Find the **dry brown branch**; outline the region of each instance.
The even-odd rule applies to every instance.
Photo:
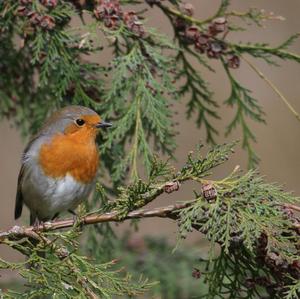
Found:
[[[84,217],[78,220],[72,219],[58,220],[51,222],[46,222],[38,227],[30,226],[31,227],[19,226],[15,226],[8,230],[0,232],[0,244],[13,240],[19,240],[25,238],[33,239],[47,243],[51,243],[51,241],[41,234],[43,232],[69,228],[74,226],[75,222],[80,225],[88,225],[107,222],[121,222],[125,220],[132,219],[156,217],[175,219],[177,218],[176,213],[182,209],[187,207],[193,203],[193,201],[188,201],[188,202],[150,209],[141,209],[130,212],[124,217],[120,217],[117,211],[114,211],[102,214],[92,214]],[[300,211],[300,207],[292,204],[282,204],[283,207],[297,211]],[[65,257],[65,253],[62,249],[62,252],[58,251],[59,256]],[[300,226],[298,223],[294,223],[294,226],[297,230]],[[198,229],[195,225],[194,229]]]
[[[100,223],[107,222],[122,222],[123,220],[130,219],[157,217],[176,219],[175,212],[188,206],[192,203],[190,200],[189,202],[162,207],[150,209],[142,209],[130,212],[126,216],[121,219],[116,211],[111,212],[102,214],[89,215],[79,220],[79,225],[87,225]],[[13,240],[25,238],[29,238],[39,240],[43,239],[39,233],[45,231],[51,231],[59,229],[69,228],[75,225],[76,220],[72,219],[67,219],[65,220],[60,220],[51,222],[47,222],[42,224],[38,228],[33,226],[28,227],[20,226],[15,226],[10,229],[6,231],[0,232],[0,243],[3,243],[8,240]]]
[[[295,205],[291,204],[284,204],[283,206],[288,209],[293,210],[299,212],[300,212],[300,206]]]

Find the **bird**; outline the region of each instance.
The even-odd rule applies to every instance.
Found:
[[[99,157],[98,148],[96,142],[96,136],[101,128],[111,127],[113,124],[103,121],[95,111],[87,107],[71,105],[60,109],[53,113],[45,122],[39,131],[34,135],[25,148],[21,161],[21,166],[18,178],[15,206],[15,220],[21,216],[24,204],[30,209],[30,225],[37,225],[55,219],[60,213],[68,211],[76,215],[74,211],[79,204],[88,197],[96,183],[99,161]]]

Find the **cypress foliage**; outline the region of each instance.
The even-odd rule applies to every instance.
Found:
[[[81,207],[79,218],[55,221],[38,228],[16,226],[5,232],[0,232],[0,242],[28,256],[25,262],[13,263],[0,258],[0,269],[16,270],[25,281],[21,291],[16,288],[0,289],[0,298],[105,298],[147,296],[155,295],[164,298],[188,298],[192,296],[204,298],[300,298],[300,221],[294,211],[299,211],[300,200],[277,185],[268,183],[253,169],[260,160],[252,145],[256,140],[248,120],[264,123],[264,110],[248,88],[240,83],[234,72],[242,63],[246,63],[273,88],[273,84],[246,58],[261,59],[271,65],[277,65],[277,59],[299,63],[300,55],[290,52],[288,48],[299,36],[293,35],[281,44],[273,46],[254,42],[245,44],[231,42],[227,33],[247,29],[250,23],[260,27],[265,20],[282,18],[252,8],[244,12],[231,11],[229,0],[222,0],[215,14],[203,20],[195,18],[193,5],[179,0],[92,0],[75,1],[53,0],[2,0],[0,6],[0,117],[12,120],[25,137],[35,133],[50,112],[69,104],[87,105],[115,124],[109,133],[99,137],[102,160],[102,174],[109,173],[111,180],[108,185],[98,183],[94,197],[87,207]],[[239,125],[242,130],[241,145],[248,152],[249,171],[243,174],[237,167],[220,181],[211,179],[214,169],[227,161],[236,143],[215,145],[219,131],[215,124],[220,115],[217,103],[207,81],[199,71],[199,65],[213,71],[211,64],[212,59],[219,61],[223,66],[231,88],[231,95],[224,103],[236,110],[233,120],[228,124],[226,131],[227,137]],[[165,242],[150,239],[142,241],[143,255],[138,260],[126,236],[120,240],[116,236],[110,222],[132,221],[138,226],[137,218],[162,217],[178,222],[178,240],[184,239],[194,230],[205,236],[211,246],[208,252],[197,258],[197,254],[179,249],[172,256],[172,247]],[[212,148],[204,155],[201,146],[187,156],[186,164],[176,171],[169,161],[162,161],[158,156],[165,153],[172,160],[176,146],[174,119],[170,106],[185,95],[187,119],[195,115],[197,125],[206,132],[206,141]],[[196,182],[199,187],[193,192],[187,190],[186,201],[166,207],[147,209],[146,205],[165,193],[177,192],[188,181]],[[144,18],[146,9],[151,17],[152,8],[159,8],[174,30],[174,37],[166,37],[158,28],[149,28]],[[91,62],[87,55],[94,54],[100,55],[104,49],[111,49],[112,61]],[[234,23],[236,17],[246,22],[243,28]],[[287,103],[288,108],[300,119],[296,111]],[[80,245],[79,238],[82,234],[85,242]],[[79,26],[74,25],[73,20],[81,21]],[[139,172],[144,165],[145,176]],[[198,65],[191,63],[192,56]]]

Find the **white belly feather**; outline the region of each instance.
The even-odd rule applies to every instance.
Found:
[[[27,167],[22,184],[22,192],[24,196],[24,202],[35,216],[36,216],[40,219],[48,220],[54,217],[58,213],[69,210],[72,210],[76,208],[80,202],[87,198],[92,189],[94,183],[88,184],[83,184],[75,181],[71,175],[67,174],[65,177],[57,179],[46,177],[38,165],[34,165],[37,167]]]

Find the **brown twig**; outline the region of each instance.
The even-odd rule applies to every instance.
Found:
[[[142,209],[130,212],[129,212],[127,216],[120,218],[117,212],[115,211],[107,213],[90,215],[82,218],[79,222],[82,225],[87,225],[100,223],[107,222],[120,222],[124,220],[131,219],[145,218],[154,217],[169,218],[174,219],[176,218],[175,212],[180,210],[188,206],[193,203],[190,201],[185,203],[172,205],[169,206],[151,209]],[[38,228],[31,226],[30,227],[16,226],[13,227],[7,231],[0,232],[0,243],[3,243],[8,240],[13,240],[25,238],[30,238],[38,240],[41,240],[40,232],[46,231],[50,231],[67,228],[74,226],[76,220],[72,219],[67,219],[65,220],[60,220],[51,222],[47,222],[42,225]]]
[[[203,20],[198,19],[183,13],[181,11],[168,6],[161,3],[157,3],[156,5],[167,14],[170,16],[171,15],[182,19],[188,22],[189,23],[200,26],[200,27],[204,25],[208,24],[221,15],[227,18],[230,17],[239,17],[237,18],[249,17],[251,14],[251,10],[243,12],[235,11],[233,11],[225,12],[221,14],[221,12],[220,7],[216,12],[216,13],[209,17]],[[283,20],[283,17],[270,14],[271,15],[261,15],[261,20]]]
[[[300,212],[300,206],[294,205],[295,204],[291,204],[285,203],[287,204],[283,204],[283,205],[285,208],[299,212]]]
[[[171,205],[169,206],[150,209],[141,209],[133,211],[128,213],[128,215],[122,218],[119,217],[118,212],[114,211],[108,213],[100,214],[95,214],[89,215],[80,219],[79,223],[82,225],[88,225],[107,222],[121,222],[125,220],[131,219],[146,218],[155,217],[176,219],[176,215],[175,213],[182,209],[187,207],[193,203],[192,200],[184,203]],[[38,228],[32,226],[28,227],[20,226],[15,226],[10,229],[6,231],[0,232],[0,243],[3,243],[7,240],[12,240],[19,239],[27,237],[32,239],[41,240],[40,232],[47,231],[51,231],[73,227],[76,220],[72,219],[67,219],[50,222],[47,222]],[[284,207],[290,209],[300,212],[300,207],[292,204],[283,204]]]
[[[151,209],[141,209],[130,212],[124,217],[120,219],[118,212],[114,211],[102,214],[94,214],[86,216],[79,220],[79,225],[88,225],[107,222],[121,222],[125,220],[132,219],[146,218],[155,217],[175,219],[177,218],[176,212],[178,212],[183,209],[191,205],[194,201],[189,201],[184,203],[171,205],[164,207],[155,208]],[[12,240],[19,240],[24,238],[28,238],[49,243],[47,242],[51,242],[39,233],[46,231],[51,231],[73,227],[75,223],[78,223],[78,221],[71,219],[65,219],[51,222],[47,222],[37,228],[32,226],[28,227],[20,226],[15,226],[8,230],[0,232],[0,244]],[[292,204],[283,204],[284,207],[290,209],[300,212],[300,207]],[[300,225],[294,224],[297,229]],[[65,254],[63,251],[60,255],[64,256]]]

